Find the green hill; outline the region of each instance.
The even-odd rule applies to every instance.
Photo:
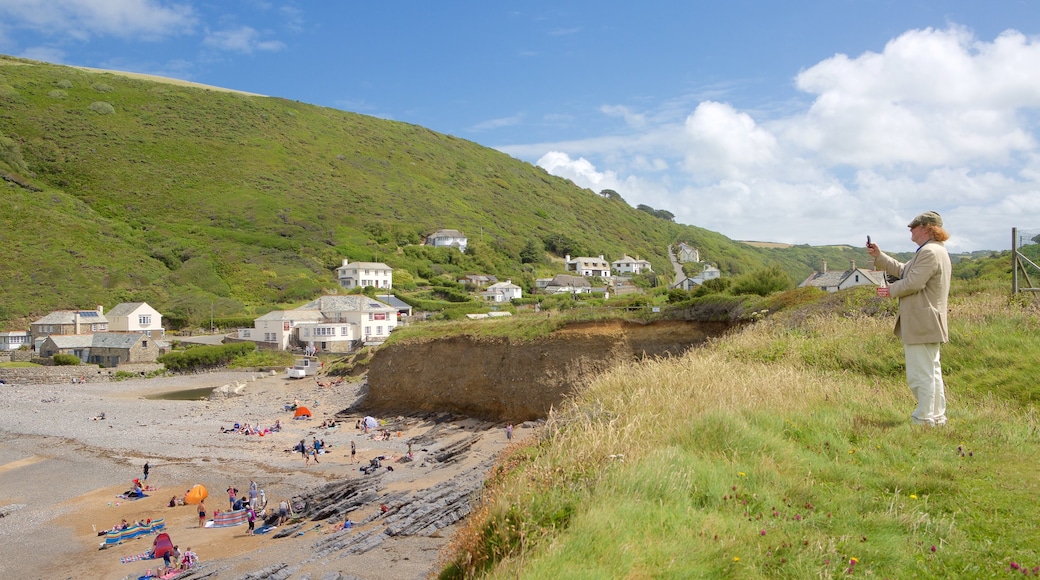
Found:
[[[465,273],[490,273],[532,289],[535,278],[563,270],[552,255],[604,255],[610,261],[627,254],[650,260],[655,271],[672,275],[665,248],[678,240],[692,243],[726,274],[737,274],[779,261],[795,281],[805,276],[825,258],[835,267],[867,256],[861,249],[797,247],[785,250],[754,248],[701,228],[679,224],[630,206],[622,198],[582,189],[535,166],[474,143],[411,125],[275,98],[241,94],[0,56],[0,172],[5,184],[0,202],[0,227],[4,242],[4,267],[0,282],[0,327],[24,327],[28,321],[53,309],[144,300],[180,322],[197,322],[215,316],[255,315],[283,305],[294,305],[337,287],[334,270],[345,259],[384,262],[401,271],[401,287]],[[442,227],[461,230],[470,238],[471,250],[465,255],[420,246],[423,237]]]

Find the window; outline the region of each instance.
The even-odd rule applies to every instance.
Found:
[[[249,329],[244,329],[243,333],[243,337],[245,338],[249,338],[251,335],[251,330]]]
[[[142,326],[147,326],[151,325],[151,316],[146,314],[144,315],[139,315],[138,320],[138,324]]]
[[[377,326],[376,329],[376,334],[378,335],[382,335],[383,333],[383,326]]]
[[[148,342],[146,341],[142,341],[142,348],[148,348]]]
[[[370,334],[371,336],[371,327],[366,325],[364,335],[365,333],[365,337],[368,337]]]

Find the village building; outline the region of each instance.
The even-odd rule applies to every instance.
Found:
[[[376,262],[356,262],[352,263],[347,259],[343,259],[342,266],[337,269],[337,278],[341,286],[348,289],[370,287],[388,290],[392,288],[392,277],[393,269],[384,263]]]
[[[372,345],[382,343],[398,323],[398,309],[374,298],[363,295],[326,295],[292,310],[270,312],[254,320],[254,328],[239,329],[237,338],[241,340],[251,340],[262,346],[279,350],[312,347],[319,352],[349,352],[364,345]]]
[[[98,306],[96,310],[64,310],[54,311],[35,321],[30,324],[30,335],[35,350],[39,352],[38,345],[47,337],[53,335],[66,335],[89,334],[100,332],[106,332],[108,328],[108,320],[104,315],[104,310],[102,306]]]
[[[18,331],[8,331],[0,332],[0,351],[18,350],[23,347],[29,348],[32,344],[31,333],[25,329]]]
[[[169,352],[169,345],[162,341],[137,332],[101,332],[92,334],[69,335],[53,334],[44,339],[39,350],[39,355],[44,358],[49,358],[57,354],[67,354],[75,356],[82,362],[98,365],[102,367],[116,367],[122,364],[141,363],[154,363],[158,357]]]
[[[485,301],[497,303],[507,303],[514,299],[519,299],[523,296],[521,287],[511,283],[511,279],[507,281],[493,284],[484,291],[480,293],[480,297]]]
[[[427,236],[425,241],[425,245],[437,247],[446,247],[455,248],[465,253],[468,241],[465,235],[460,231],[453,229],[441,229]]]
[[[615,273],[619,276],[629,276],[636,275],[652,271],[651,265],[649,261],[629,257],[628,255],[624,255],[621,259],[612,262],[612,266]]]
[[[133,303],[121,303],[112,308],[107,315],[109,323],[108,330],[115,332],[138,332],[154,338],[161,338],[165,336],[165,330],[162,326],[162,315],[145,302],[135,302]]]
[[[602,254],[598,258],[590,257],[576,257],[572,259],[570,255],[566,255],[565,260],[567,272],[573,272],[580,276],[587,277],[601,277],[606,278],[611,276],[610,265]]]
[[[678,248],[676,252],[676,259],[681,263],[700,262],[699,250],[696,248],[689,245],[684,242],[678,243]]]
[[[872,286],[877,287],[886,285],[884,272],[861,268],[857,268],[854,261],[850,261],[850,269],[842,271],[828,271],[826,260],[822,265],[822,271],[815,271],[802,282],[797,287],[816,287],[829,292],[834,292],[858,286]]]
[[[689,291],[696,288],[705,282],[712,279],[716,279],[721,277],[721,271],[717,268],[709,264],[705,264],[702,272],[693,277],[688,277],[677,283],[671,286],[671,288],[677,288]]]

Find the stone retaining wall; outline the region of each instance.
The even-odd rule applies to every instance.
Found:
[[[115,373],[120,372],[147,373],[164,368],[162,364],[154,363],[125,364],[114,368],[103,368],[93,364],[83,364],[75,366],[49,366],[18,368],[0,368],[0,379],[9,385],[44,384],[51,384],[72,383],[74,379],[83,379],[88,382],[94,382],[101,381],[108,382]]]

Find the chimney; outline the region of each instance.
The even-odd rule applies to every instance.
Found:
[[[602,254],[600,254],[599,257],[600,260],[605,260],[604,255]]]
[[[566,262],[570,262],[571,260],[571,258],[569,254],[566,254],[565,256],[565,260]]]
[[[103,315],[104,311],[104,309],[103,305],[97,305],[97,309],[96,309],[99,315]]]
[[[73,327],[72,334],[79,334],[79,311],[75,309],[73,316]]]
[[[856,265],[855,260],[850,260],[850,270],[854,270],[853,271],[856,269]]]
[[[823,273],[827,273],[827,262],[824,260],[822,263],[822,271]]]

